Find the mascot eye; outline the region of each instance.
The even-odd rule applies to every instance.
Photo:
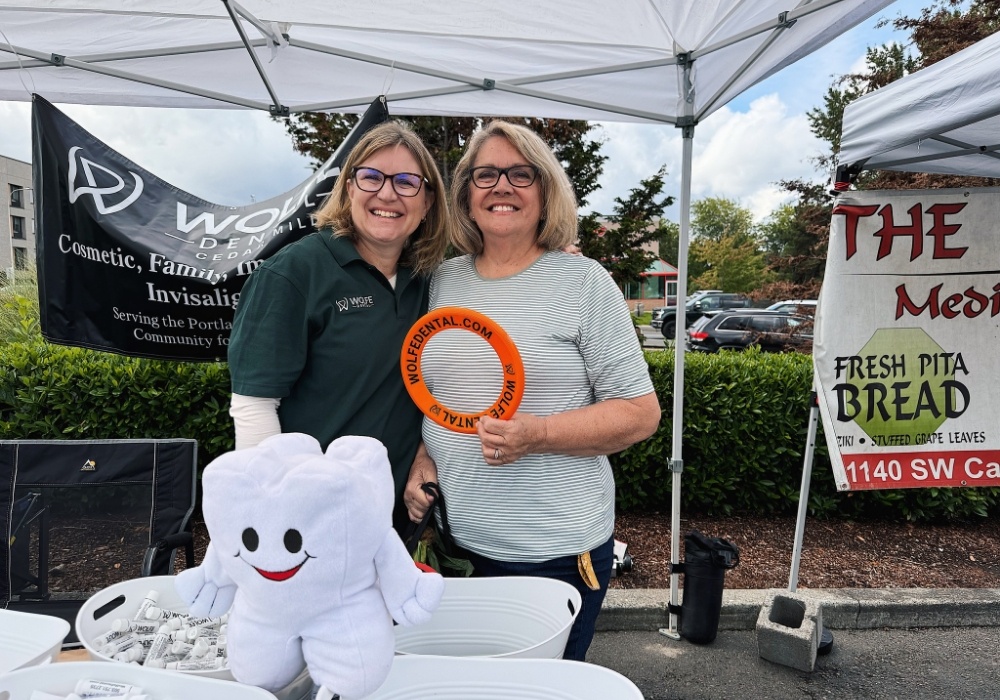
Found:
[[[256,551],[259,545],[259,537],[256,531],[252,528],[246,528],[242,534],[242,541],[245,547],[251,552]]]
[[[289,552],[294,553],[300,551],[302,544],[302,536],[296,529],[288,529],[284,536],[284,546]]]

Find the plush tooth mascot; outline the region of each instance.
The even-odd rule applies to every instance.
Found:
[[[202,565],[176,576],[176,588],[194,616],[219,616],[229,610],[228,635],[229,667],[236,680],[274,691],[291,683],[306,665],[313,680],[346,700],[362,699],[375,691],[388,676],[394,653],[393,619],[403,626],[427,621],[440,601],[445,583],[439,575],[418,570],[391,525],[394,490],[386,449],[378,440],[365,437],[341,437],[324,452],[313,437],[295,433],[272,436],[254,448],[225,453],[207,466],[203,475],[203,514],[211,540]]]

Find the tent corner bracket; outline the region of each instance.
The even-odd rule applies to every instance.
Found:
[[[482,82],[482,86],[483,90],[491,90],[495,89],[496,82],[494,79],[484,78]]]
[[[784,11],[779,13],[778,20],[778,24],[776,28],[787,29],[793,26],[797,21],[797,19],[788,20],[788,11]]]
[[[50,57],[49,61],[52,65],[57,66],[63,66],[65,63],[65,56],[63,55],[53,53]]]
[[[675,127],[682,129],[682,138],[687,139],[692,139],[694,135],[695,124],[697,123],[695,117],[690,115],[685,115],[677,118],[675,122]]]
[[[281,117],[290,117],[290,110],[288,106],[279,104],[273,104],[269,106],[269,111],[272,116]]]

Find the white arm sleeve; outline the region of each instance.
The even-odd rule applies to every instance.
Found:
[[[281,399],[273,398],[245,396],[233,393],[231,399],[230,415],[233,419],[235,427],[235,450],[244,449],[254,447],[267,437],[281,433],[281,428],[277,412]]]

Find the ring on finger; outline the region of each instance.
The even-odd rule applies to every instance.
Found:
[[[496,448],[494,452],[494,459],[496,460],[500,460],[501,456],[501,452],[500,452],[499,448]]]

